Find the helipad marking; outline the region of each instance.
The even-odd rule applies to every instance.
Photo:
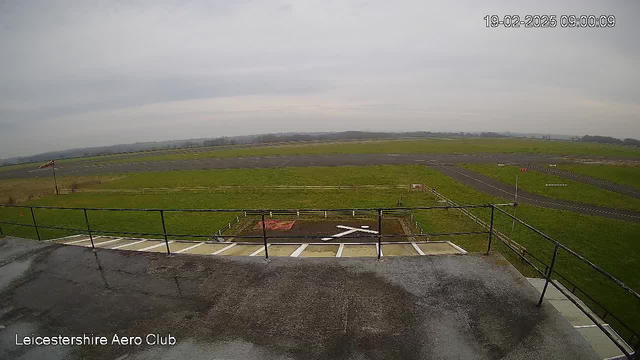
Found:
[[[379,232],[362,228],[356,228],[348,226],[340,225],[335,226],[342,229],[346,229],[348,230],[343,232],[330,236],[332,237],[326,237],[321,239],[322,241],[326,241],[330,240],[334,238],[339,238],[346,235],[356,232],[363,232],[376,234]]]
[[[98,246],[107,244],[119,241],[123,239],[124,238],[118,238],[111,240],[102,242],[100,243],[94,243],[95,246]]]
[[[411,243],[416,251],[421,255],[425,255],[423,251],[419,248],[415,242],[413,242]]]
[[[205,244],[204,242],[198,244],[179,250],[174,253],[180,253],[185,252],[198,247]]]
[[[303,244],[291,254],[290,257],[297,257],[307,248],[309,244]]]
[[[265,250],[265,249],[266,248],[262,247],[260,248],[249,255],[250,256],[255,256],[259,254]],[[267,247],[268,248],[272,245],[270,244],[268,244]]]
[[[234,243],[230,245],[216,251],[210,254],[213,255],[217,255],[237,245],[237,243]]]
[[[141,241],[132,242],[134,243],[125,244],[112,248],[113,249],[118,249],[130,246],[137,244],[142,243],[148,240],[139,240]]]
[[[160,242],[160,244],[153,245],[137,250],[138,251],[146,251],[162,246],[166,244],[165,242]],[[175,241],[169,241],[168,244],[170,244],[174,242]]]
[[[336,254],[336,257],[341,257],[344,249],[344,243],[341,243],[338,250]]]

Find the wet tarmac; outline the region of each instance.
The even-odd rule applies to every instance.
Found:
[[[178,255],[169,256],[159,253],[87,248],[3,237],[0,241],[0,273],[8,279],[0,290],[0,359],[168,359],[582,359],[598,358],[578,332],[548,303],[536,309],[537,291],[501,256],[434,256],[390,257],[379,261],[369,258],[276,258],[269,261],[254,257]],[[18,346],[15,339],[32,336],[83,336],[106,336],[111,343],[114,335],[141,337],[142,345]],[[153,345],[146,342],[148,334],[154,334],[150,340],[175,338],[175,345]]]

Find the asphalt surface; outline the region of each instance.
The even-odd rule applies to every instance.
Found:
[[[340,154],[338,155],[306,155],[254,157],[213,158],[186,160],[154,161],[150,162],[129,162],[110,164],[71,163],[61,164],[55,168],[58,175],[86,175],[116,173],[124,173],[158,171],[240,168],[272,168],[287,167],[384,165],[412,165],[430,162],[443,164],[452,163],[495,163],[497,158],[492,155],[420,154]],[[567,160],[544,155],[520,154],[496,154],[510,162],[521,162],[547,164],[569,163]],[[51,176],[51,169],[38,169],[25,168],[0,172],[0,178],[33,178],[39,176]]]
[[[471,255],[399,257],[378,261],[371,259],[313,259],[279,258],[269,262],[249,257],[213,257],[96,250],[81,247],[35,243],[30,240],[0,238],[0,275],[0,358],[5,359],[218,359],[592,359],[599,358],[578,332],[547,302],[540,308],[535,307],[538,292],[500,255]],[[110,344],[114,336],[142,336],[142,345],[16,346],[16,340],[32,334],[36,336],[106,336]],[[172,335],[176,345],[150,345],[145,343],[146,334]]]
[[[542,166],[534,164],[524,164],[523,166],[539,171],[562,177],[592,185],[607,190],[619,193],[636,198],[640,198],[640,190],[630,186],[615,183],[605,180],[595,178],[581,174],[555,168]]]
[[[631,211],[590,205],[547,197],[535,194],[518,189],[518,203],[524,203],[542,207],[565,210],[585,214],[633,222],[640,223],[640,213]],[[455,179],[456,180],[477,190],[510,201],[514,201],[515,190],[513,186],[499,181],[465,168],[454,166],[446,166],[430,165],[431,168]]]

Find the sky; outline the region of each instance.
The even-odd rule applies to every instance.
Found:
[[[0,0],[0,158],[28,155],[54,150],[137,142],[281,132],[362,130],[377,131],[503,131],[577,135],[591,134],[640,138],[640,4],[636,1],[522,1],[330,0],[312,1],[298,0],[100,1]],[[581,29],[557,28],[486,28],[485,15],[544,15],[615,15],[615,28]]]

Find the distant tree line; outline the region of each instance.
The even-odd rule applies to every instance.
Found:
[[[426,131],[404,132],[378,132],[356,131],[343,131],[345,132],[306,133],[302,132],[296,133],[278,133],[242,136],[195,139],[137,143],[88,148],[82,148],[43,153],[37,155],[0,160],[0,165],[5,165],[45,161],[53,159],[62,159],[117,154],[125,154],[143,151],[205,147],[262,144],[289,142],[314,141],[372,140],[377,139],[422,138],[505,138],[525,135],[520,134],[489,132],[434,132]],[[607,143],[636,146],[640,146],[640,141],[628,138],[623,140],[611,137],[587,135],[581,138],[571,138],[571,140],[589,142]],[[546,139],[551,139],[551,136],[542,136]]]
[[[623,145],[636,146],[640,146],[640,140],[635,139],[631,138],[626,138],[623,140],[617,138],[606,136],[598,136],[584,135],[579,141],[586,142],[602,143],[613,144]]]

